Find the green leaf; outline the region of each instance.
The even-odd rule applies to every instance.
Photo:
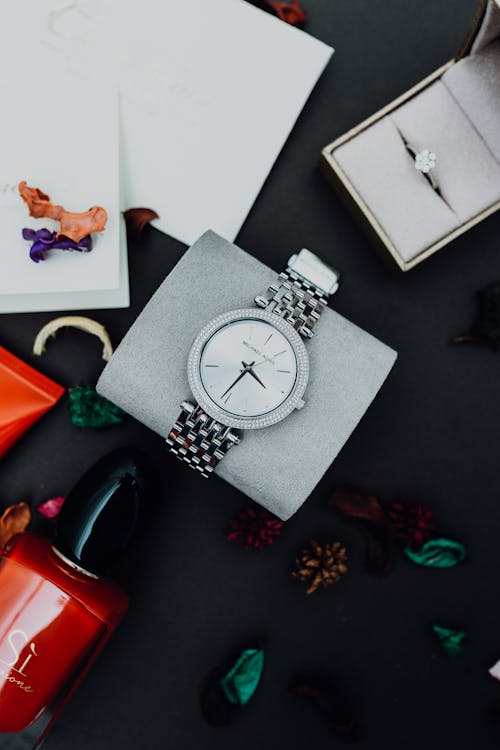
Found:
[[[243,705],[247,703],[253,695],[260,681],[263,669],[264,653],[262,649],[247,649],[242,652],[233,666],[230,670],[220,682],[223,690],[228,700],[232,703],[238,705]]]
[[[126,414],[117,406],[99,394],[92,388],[84,386],[80,386],[69,389],[69,408],[71,420],[75,426],[85,428],[89,427],[98,429],[112,425],[120,424],[124,421]]]
[[[418,565],[440,568],[446,568],[455,566],[464,560],[466,556],[465,547],[459,542],[443,538],[438,538],[427,541],[419,550],[415,550],[410,547],[405,547],[404,551],[408,558]]]
[[[464,646],[463,642],[466,636],[464,632],[454,630],[437,625],[432,625],[432,629],[437,636],[444,651],[450,656],[455,656],[460,655],[463,651]]]

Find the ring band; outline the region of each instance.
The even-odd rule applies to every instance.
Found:
[[[413,156],[415,169],[420,172],[429,183],[434,191],[439,192],[439,187],[437,181],[432,172],[436,165],[437,161],[436,154],[428,149],[424,149],[417,151],[414,147],[407,143],[406,147],[409,153]]]

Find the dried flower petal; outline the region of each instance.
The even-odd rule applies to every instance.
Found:
[[[77,243],[68,238],[62,236],[45,228],[34,230],[25,227],[22,231],[23,238],[33,243],[30,249],[30,259],[37,263],[45,260],[45,253],[50,250],[60,249],[70,251],[89,252],[92,248],[92,240],[91,235],[87,235],[81,241]]]
[[[29,505],[25,501],[15,505],[9,506],[0,517],[0,550],[5,548],[12,538],[18,534],[24,533],[31,520],[31,513]]]
[[[92,388],[84,386],[79,386],[74,388],[69,389],[69,409],[72,423],[77,427],[101,429],[105,427],[122,423],[126,417],[126,413],[116,405],[104,397],[99,394]]]
[[[230,529],[225,536],[226,541],[235,541],[247,549],[258,549],[272,544],[280,534],[283,526],[283,522],[263,508],[248,507],[240,512],[237,516],[230,521]]]
[[[307,20],[307,14],[300,5],[298,0],[291,0],[288,2],[282,2],[275,0],[266,0],[267,5],[271,8],[280,19],[292,25],[302,28],[305,24]]]
[[[463,642],[466,636],[464,632],[455,630],[437,625],[432,625],[432,629],[437,636],[444,651],[450,656],[455,656],[460,655],[463,651],[464,646]]]
[[[430,508],[424,504],[405,501],[398,501],[393,503],[388,510],[387,514],[393,525],[396,538],[406,545],[408,545],[414,548],[418,548],[434,534],[435,528],[434,516]]]
[[[47,500],[41,504],[37,506],[37,510],[40,514],[46,518],[50,519],[54,519],[58,516],[64,502],[65,498],[61,497],[55,497]]]
[[[227,698],[232,704],[239,705],[243,705],[247,703],[254,694],[262,675],[264,660],[264,650],[252,648],[244,650],[231,668],[221,680],[220,683]]]
[[[25,181],[21,181],[18,186],[20,195],[27,205],[31,216],[35,218],[49,218],[60,221],[61,230],[57,238],[68,238],[77,244],[84,238],[94,232],[104,231],[107,221],[107,213],[105,209],[99,206],[94,206],[84,212],[78,213],[66,211],[62,206],[51,203],[50,197],[38,188],[31,188]]]
[[[346,694],[336,683],[332,676],[326,673],[306,672],[306,673],[294,675],[289,683],[289,691],[295,695],[312,702],[327,720],[334,733],[339,739],[350,742],[357,742],[361,737],[361,732],[351,700]]]
[[[370,574],[377,575],[387,575],[392,571],[394,556],[393,533],[392,526],[377,497],[371,492],[361,488],[340,486],[333,491],[328,501],[329,506],[338,509],[345,518],[355,523],[364,535],[366,542],[365,570]]]
[[[109,335],[103,325],[92,319],[81,316],[64,316],[52,320],[44,326],[37,334],[33,347],[33,354],[40,356],[45,352],[45,346],[48,339],[55,336],[58,331],[64,327],[73,327],[79,329],[96,336],[103,342],[103,348],[102,357],[106,362],[110,359],[113,352],[113,349]]]
[[[424,566],[440,568],[445,568],[452,567],[462,562],[466,556],[465,547],[459,542],[443,538],[436,538],[428,541],[418,550],[414,550],[410,547],[405,547],[404,551],[408,558],[417,564]]]
[[[452,343],[480,342],[488,343],[496,350],[500,350],[500,282],[494,281],[476,292],[476,318],[470,329],[466,334],[452,338]]]
[[[146,208],[132,208],[124,211],[124,216],[127,229],[127,233],[131,241],[136,242],[138,241],[142,232],[146,225],[155,219],[159,218],[159,215],[153,210]]]

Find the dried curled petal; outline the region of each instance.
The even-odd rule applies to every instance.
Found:
[[[247,703],[254,694],[261,679],[264,661],[264,651],[260,648],[253,648],[242,651],[236,661],[227,673],[220,681],[221,686],[227,699],[233,704],[238,705],[243,705]]]
[[[410,547],[405,547],[404,551],[408,558],[417,564],[428,567],[445,568],[452,567],[462,562],[466,558],[465,546],[459,542],[444,538],[437,538],[427,541],[419,550],[415,550]]]
[[[375,494],[367,490],[355,487],[339,486],[332,493],[328,501],[328,505],[338,510],[347,519],[356,524],[365,537],[366,543],[365,569],[370,574],[384,576],[391,572],[394,560],[393,528],[391,523]]]
[[[31,513],[29,505],[25,501],[9,507],[4,512],[0,518],[0,550],[5,548],[12,538],[18,534],[24,533],[31,520]]]
[[[71,420],[74,425],[78,427],[85,428],[89,427],[99,429],[113,425],[121,424],[126,417],[126,413],[116,405],[96,392],[95,389],[84,386],[79,386],[74,388],[69,389],[69,408]]]
[[[470,342],[487,343],[491,345],[493,349],[500,350],[500,281],[494,281],[476,292],[476,318],[468,332],[462,335],[453,338],[451,343],[466,343]]]
[[[47,339],[55,336],[60,329],[64,327],[73,327],[91,334],[99,338],[103,344],[102,358],[108,362],[113,352],[113,349],[109,335],[103,325],[92,319],[81,316],[64,316],[52,320],[44,326],[38,333],[35,339],[33,347],[33,354],[40,356],[45,352]]]
[[[302,28],[305,24],[307,20],[307,13],[300,5],[298,0],[291,0],[288,2],[273,0],[266,0],[267,5],[269,6],[280,19],[292,25]]]
[[[131,240],[135,242],[139,240],[141,234],[146,225],[155,219],[159,218],[159,216],[154,210],[146,208],[132,208],[125,211],[124,214],[128,235]]]
[[[289,692],[312,703],[325,718],[336,736],[340,739],[349,742],[357,742],[361,737],[361,731],[351,699],[332,676],[328,673],[316,672],[308,672],[294,675],[291,679],[289,685]]]
[[[59,221],[61,229],[58,238],[66,237],[78,244],[85,237],[94,232],[104,231],[107,221],[107,212],[103,207],[94,206],[83,212],[77,213],[68,211],[62,206],[52,203],[49,196],[38,188],[31,188],[25,181],[21,181],[18,186],[19,194],[27,205],[31,216],[35,218],[49,218]]]
[[[466,635],[464,632],[455,630],[437,625],[432,625],[432,629],[438,638],[442,648],[448,656],[455,656],[459,655],[463,652]]]
[[[30,259],[37,263],[46,259],[45,255],[46,251],[58,249],[70,251],[88,252],[92,250],[92,240],[91,235],[87,235],[81,241],[77,243],[70,239],[62,236],[45,228],[34,230],[30,228],[23,228],[22,235],[25,240],[32,241],[33,243],[30,249]]]
[[[54,519],[58,516],[64,502],[65,498],[61,497],[58,497],[49,499],[37,506],[38,513],[46,518],[50,519]]]

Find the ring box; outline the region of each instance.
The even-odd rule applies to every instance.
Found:
[[[242,431],[240,444],[229,451],[215,469],[217,475],[282,519],[289,519],[308,497],[352,433],[386,379],[396,360],[396,352],[334,311],[329,305],[322,313],[315,335],[307,344],[310,367],[309,382],[304,396],[305,406],[278,423],[265,428]],[[255,297],[276,281],[278,273],[210,230],[194,243],[163,282],[130,329],[102,373],[96,390],[154,431],[164,440],[179,416],[181,401],[192,400],[187,375],[188,355],[194,340],[202,327],[216,316],[234,309],[253,307]],[[179,471],[191,472],[185,464]]]
[[[326,177],[392,267],[400,271],[410,270],[500,208],[500,0],[482,0],[468,35],[457,56],[391,103],[325,147],[322,152],[321,164]],[[413,154],[425,149],[435,153],[437,164],[431,172],[438,189],[434,189],[424,174],[416,169]]]

